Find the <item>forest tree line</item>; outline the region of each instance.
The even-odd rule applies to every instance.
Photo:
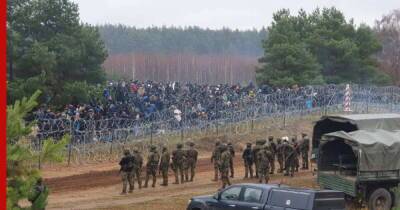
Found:
[[[255,80],[255,69],[264,64],[272,46],[279,46],[280,42],[268,46],[269,34],[273,28],[266,28],[242,31],[224,28],[219,30],[204,29],[197,27],[157,27],[139,28],[121,25],[102,25],[97,27],[110,55],[104,65],[106,72],[113,78],[189,81],[217,83],[234,83]],[[300,81],[285,78],[281,75],[274,79],[270,71],[266,74],[268,78],[262,80],[259,75],[259,82],[275,85],[287,85],[295,83],[305,84],[316,83],[334,83],[349,82],[379,84],[400,84],[400,10],[394,10],[378,19],[373,27],[364,25],[357,26],[351,19],[347,20],[339,10],[326,10],[331,16],[322,20],[317,14],[300,14],[296,17],[288,15],[288,18],[307,21],[321,22],[320,28],[312,28],[303,24],[304,32],[298,32],[302,37],[291,37],[298,42],[291,50],[297,50],[294,56],[309,56],[307,57],[297,57],[298,61],[304,61],[314,56],[316,60],[294,66],[282,66],[278,67],[287,69],[286,74],[292,74],[302,68],[316,72],[322,70],[322,75],[314,74],[309,75],[314,81],[307,79]],[[290,52],[288,51],[268,61],[269,64],[287,59]],[[286,24],[279,36],[286,36],[300,28],[293,28]],[[323,36],[331,40],[326,41],[311,36]],[[312,47],[304,51],[302,44]],[[310,50],[314,53],[311,57],[306,53]],[[128,68],[131,73],[134,68],[136,74],[127,73]],[[189,72],[186,76],[180,73]],[[227,72],[233,75],[228,77]],[[324,23],[320,21],[332,21]]]
[[[208,29],[204,29],[195,26],[185,27],[159,27],[137,28],[132,26],[118,25],[112,25],[108,24],[97,26],[100,33],[110,54],[133,53],[161,53],[166,54],[171,53],[175,54],[180,53],[209,54],[229,54],[251,56],[260,56],[263,52],[261,43],[266,37],[266,29],[256,30],[257,29],[240,31],[226,28],[216,30]]]

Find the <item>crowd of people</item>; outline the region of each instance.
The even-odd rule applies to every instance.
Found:
[[[320,106],[330,100],[327,91],[332,91],[332,87],[326,87],[319,89],[315,89],[308,87],[295,87],[288,89],[274,89],[267,86],[256,87],[252,82],[247,85],[230,85],[226,84],[216,85],[204,85],[189,83],[170,82],[166,83],[151,81],[120,81],[118,82],[109,82],[103,91],[102,98],[93,98],[89,104],[68,104],[62,112],[54,112],[43,106],[35,113],[35,117],[38,122],[38,134],[40,138],[54,137],[59,138],[67,132],[71,132],[75,139],[81,139],[83,135],[88,134],[93,137],[100,132],[123,128],[139,128],[145,124],[153,123],[156,129],[160,123],[167,125],[168,129],[179,129],[183,126],[191,127],[201,122],[222,119],[244,110],[249,112],[240,117],[247,117],[248,113],[255,115],[255,110],[262,110],[262,112],[276,112],[292,108],[299,109],[305,109]],[[112,137],[105,140],[112,140]]]
[[[300,170],[300,156],[302,165],[301,170],[309,170],[309,163],[310,141],[307,134],[303,133],[300,141],[297,140],[297,136],[293,136],[291,140],[286,136],[275,140],[273,136],[268,137],[268,141],[263,139],[256,140],[254,148],[250,142],[246,144],[246,148],[243,150],[242,157],[245,169],[244,179],[249,179],[257,178],[260,183],[268,183],[270,176],[275,173],[284,173],[284,176],[288,176],[293,177],[295,173]],[[195,148],[195,144],[189,141],[187,150],[182,143],[177,144],[171,156],[167,147],[163,147],[159,153],[156,146],[152,145],[148,154],[145,169],[145,182],[143,187],[147,189],[150,178],[152,179],[152,187],[156,187],[157,174],[162,175],[162,181],[161,186],[168,186],[168,173],[170,168],[174,172],[175,180],[174,184],[180,184],[193,181],[195,176],[196,166],[198,158],[198,152]],[[222,184],[221,189],[231,185],[230,178],[234,178],[234,168],[235,146],[230,142],[227,143],[216,140],[215,147],[212,153],[211,159],[214,169],[214,181],[221,180]],[[124,156],[119,163],[123,186],[121,194],[131,193],[134,189],[136,179],[140,190],[142,188],[141,173],[143,166],[143,158],[140,152],[135,149],[132,155],[129,150],[124,150]],[[274,167],[277,160],[279,168]],[[127,190],[129,184],[129,192]]]

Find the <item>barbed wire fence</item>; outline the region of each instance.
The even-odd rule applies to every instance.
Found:
[[[43,140],[51,137],[56,141],[66,134],[71,134],[71,141],[66,151],[68,165],[72,163],[81,163],[114,160],[119,158],[123,150],[135,147],[143,151],[147,151],[148,145],[180,141],[183,142],[188,139],[196,139],[214,136],[226,136],[251,133],[256,130],[277,129],[285,128],[291,122],[301,119],[309,119],[323,115],[344,113],[343,108],[345,86],[339,85],[328,85],[324,86],[307,86],[300,91],[296,90],[285,90],[277,91],[271,94],[258,94],[254,97],[243,98],[235,107],[221,110],[216,107],[211,114],[213,118],[192,117],[190,112],[184,108],[180,122],[170,111],[156,113],[151,121],[139,121],[135,119],[117,118],[94,120],[49,119],[41,119],[38,123],[36,134],[32,141],[32,147],[37,150],[41,149]],[[351,85],[351,113],[383,113],[387,112],[400,113],[400,87],[375,87]]]

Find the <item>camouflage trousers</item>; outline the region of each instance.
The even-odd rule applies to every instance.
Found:
[[[258,171],[259,179],[260,184],[261,182],[262,184],[265,179],[265,183],[268,183],[269,179],[269,164],[264,164],[266,165],[262,164],[264,165],[259,165]]]
[[[168,186],[168,171],[169,167],[167,166],[163,166],[165,167],[161,167],[160,170],[163,180],[163,181],[162,185],[164,186]]]
[[[193,181],[195,174],[196,162],[194,161],[192,162],[188,162],[188,173],[190,173],[190,181]]]
[[[284,156],[282,154],[278,154],[277,157],[278,162],[279,166],[279,172],[283,172],[284,168],[285,168],[284,163]]]
[[[269,161],[270,163],[270,167],[271,171],[270,169],[270,174],[274,174],[275,170],[275,156],[273,153],[271,160]]]
[[[173,167],[174,165],[173,169],[175,178],[175,184],[183,183],[184,181],[184,168],[182,164],[174,164]],[[181,179],[181,182],[179,182],[179,175]]]
[[[227,185],[230,186],[231,184],[229,178],[229,168],[221,168],[220,170],[222,185],[222,189],[224,189]]]
[[[309,162],[308,151],[303,151],[302,154],[302,168],[304,169],[308,169],[309,167]]]
[[[254,162],[255,168],[255,177],[258,178],[259,177],[258,170],[258,164],[259,166],[258,161],[255,160]]]
[[[129,192],[132,192],[133,188],[134,189],[133,172],[126,172],[122,171],[121,174],[121,176],[123,184],[122,193],[126,193],[127,187],[128,183],[129,185]]]
[[[246,161],[245,159],[244,163],[245,169],[245,178],[248,178],[249,176],[248,176],[250,172],[250,177],[251,178],[253,178],[253,171],[252,164],[253,166],[252,162]]]
[[[138,184],[140,190],[142,186],[141,177],[141,170],[143,169],[139,168],[135,168],[132,173],[133,173],[133,182],[134,184],[134,180],[136,177]]]
[[[234,178],[234,170],[233,159],[232,157],[229,161],[230,175],[231,178]]]
[[[284,174],[289,176],[289,175],[293,177],[295,171],[296,165],[296,161],[295,157],[288,157],[285,162],[285,167],[286,173]]]
[[[152,178],[152,182],[153,180],[152,187],[155,187],[156,182],[157,168],[156,166],[147,166],[146,169],[146,176],[145,183],[144,187],[146,188],[148,186],[148,182],[150,178],[151,175]]]
[[[214,181],[218,181],[219,169],[219,167],[217,163],[214,163]]]

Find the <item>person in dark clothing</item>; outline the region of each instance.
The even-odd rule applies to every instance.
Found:
[[[253,170],[252,166],[254,161],[253,152],[251,146],[252,148],[252,144],[251,143],[247,143],[246,148],[243,152],[242,155],[242,159],[244,160],[245,172],[245,177],[243,178],[248,178],[249,172],[250,174],[250,178],[253,178]]]
[[[124,153],[124,157],[120,160],[119,164],[121,168],[120,169],[121,179],[122,177],[123,186],[121,194],[126,194],[126,191],[128,183],[129,183],[129,193],[131,193],[133,191],[134,187],[134,179],[133,181],[134,174],[134,170],[133,172],[135,162],[134,157],[130,154],[129,150],[125,150]]]

